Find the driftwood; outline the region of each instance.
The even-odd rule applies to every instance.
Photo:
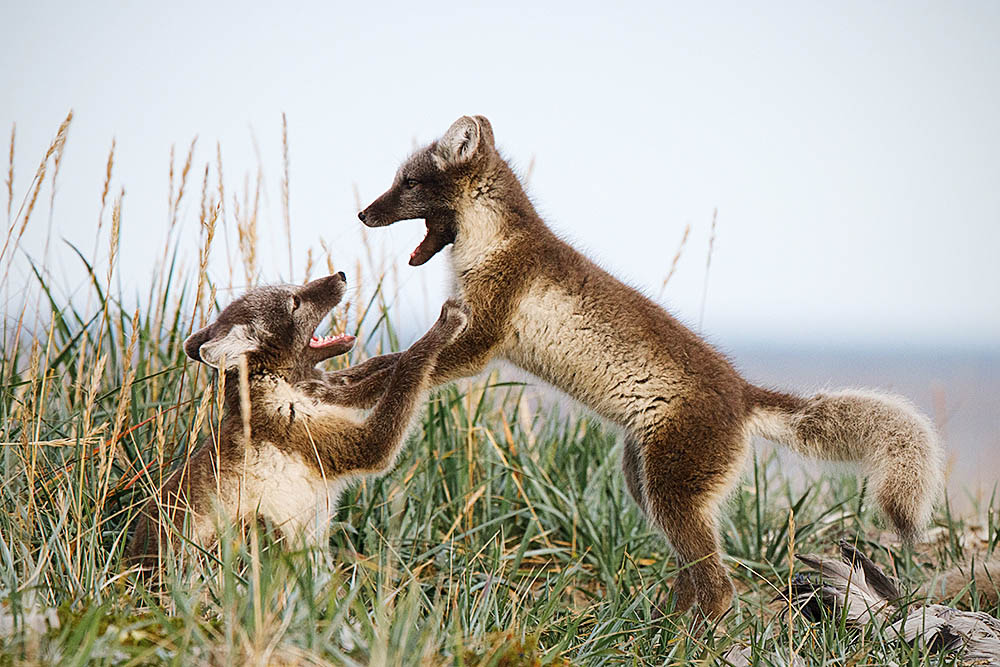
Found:
[[[723,656],[721,664],[727,667],[750,667],[756,664],[753,660],[753,652],[750,647],[741,645],[735,645]],[[787,658],[775,653],[768,656],[766,661],[759,664],[774,665],[788,665]],[[790,667],[806,667],[806,663],[802,658],[797,655],[793,655]]]
[[[794,576],[791,587],[792,603],[808,620],[817,621],[842,615],[848,626],[859,627],[871,625],[881,629],[885,637],[914,646],[929,654],[955,653],[963,665],[1000,665],[1000,620],[982,611],[967,611],[931,602],[931,597],[949,603],[966,603],[974,596],[984,605],[996,606],[1000,576],[1000,562],[993,560],[956,568],[941,573],[930,582],[916,599],[903,597],[897,582],[849,543],[840,541],[840,559],[814,555],[801,555],[797,558],[813,572]],[[735,667],[754,665],[751,647],[736,645],[723,658],[723,663]],[[763,656],[767,664],[789,665],[788,657],[779,651]],[[798,655],[792,655],[791,667],[804,667],[805,663]]]
[[[798,556],[799,560],[819,574],[818,581],[804,576],[797,577],[792,586],[793,602],[807,618],[818,619],[825,613],[843,614],[848,624],[856,626],[871,624],[884,628],[887,635],[911,645],[918,645],[930,653],[957,652],[964,665],[1000,665],[1000,620],[984,612],[959,610],[942,604],[906,602],[900,594],[897,583],[868,558],[847,542],[840,541],[841,559],[807,555]]]

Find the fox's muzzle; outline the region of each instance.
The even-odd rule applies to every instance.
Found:
[[[398,192],[395,187],[384,193],[358,214],[358,219],[368,227],[377,227],[386,226],[407,218],[400,209],[400,200]]]
[[[387,226],[399,220],[379,215],[375,209],[375,203],[364,210],[359,212],[358,217],[360,221],[369,227],[376,227]]]
[[[347,280],[345,273],[341,271],[335,274],[314,280],[302,287],[298,294],[303,300],[331,308],[339,302],[345,290]]]

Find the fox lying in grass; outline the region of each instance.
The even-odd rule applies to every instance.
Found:
[[[217,437],[205,439],[187,462],[172,474],[158,495],[146,502],[126,554],[130,562],[154,566],[170,528],[189,524],[194,543],[207,546],[214,540],[219,518],[230,523],[262,515],[289,538],[303,539],[310,544],[322,544],[340,494],[347,483],[360,475],[386,473],[392,466],[428,390],[430,375],[440,351],[465,329],[467,318],[464,307],[453,301],[446,302],[434,327],[408,350],[396,356],[390,376],[375,384],[365,379],[370,369],[379,367],[378,358],[338,373],[325,373],[315,367],[319,362],[352,349],[353,336],[318,337],[313,334],[320,322],[341,299],[346,283],[343,272],[299,286],[271,286],[254,288],[224,309],[215,322],[185,340],[185,354],[225,373],[225,413]],[[246,359],[246,393],[241,398],[240,359]],[[361,410],[374,407],[366,419]]]
[[[471,312],[468,329],[441,353],[432,377],[435,384],[480,372],[490,360],[501,357],[554,385],[624,431],[623,470],[635,501],[665,533],[683,566],[675,584],[676,609],[684,610],[696,602],[706,615],[719,616],[729,608],[733,589],[719,552],[718,522],[719,506],[740,477],[753,434],[766,437],[813,458],[862,463],[880,508],[905,540],[914,538],[929,519],[932,505],[942,485],[943,457],[934,428],[905,399],[868,390],[846,390],[801,397],[752,386],[739,375],[726,358],[643,294],[617,280],[553,234],[536,212],[513,171],[496,150],[492,128],[486,117],[460,117],[441,139],[416,152],[399,168],[391,188],[358,215],[367,226],[378,227],[409,219],[425,219],[427,235],[410,256],[410,265],[422,265],[449,244],[454,285]],[[387,358],[371,380],[391,377]]]

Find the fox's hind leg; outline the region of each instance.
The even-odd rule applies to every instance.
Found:
[[[669,424],[646,437],[639,448],[642,466],[642,487],[648,514],[662,529],[677,555],[681,570],[674,585],[675,609],[683,612],[696,602],[702,613],[711,618],[719,617],[729,609],[734,589],[720,556],[717,516],[720,504],[738,478],[748,442],[740,427],[723,423],[708,425],[698,420],[671,419]]]
[[[637,504],[644,514],[649,515],[649,510],[646,497],[643,447],[642,443],[627,435],[623,446],[622,467],[628,490]],[[681,612],[686,611],[696,602],[696,590],[688,568],[682,567],[678,572],[672,591],[675,597],[675,610]],[[666,598],[660,601],[657,615],[664,613]]]

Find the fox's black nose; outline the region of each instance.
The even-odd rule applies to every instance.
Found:
[[[345,273],[342,271],[340,271],[336,273],[346,285],[347,279]]]
[[[365,222],[366,220],[366,216],[363,210],[358,212],[358,217],[360,221]]]

